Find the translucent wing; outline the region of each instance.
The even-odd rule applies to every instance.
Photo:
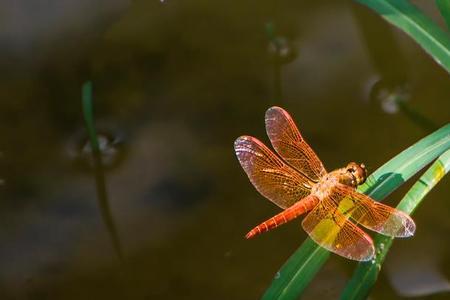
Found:
[[[369,229],[382,234],[395,237],[407,237],[413,235],[416,227],[414,222],[410,216],[399,210],[375,201],[368,196],[360,193],[356,191],[352,188],[345,185],[340,184],[335,187],[335,195],[342,199],[339,206],[341,211],[342,212],[350,217],[357,223]]]
[[[297,170],[311,179],[316,182],[327,173],[320,160],[308,144],[304,140],[290,115],[282,108],[274,106],[268,109],[266,112],[265,120],[267,133],[275,150],[285,161]]]
[[[374,254],[374,248],[372,239],[363,231],[347,219],[338,209],[337,205],[329,197],[321,200],[316,206],[307,216],[302,223],[303,228],[316,243],[330,251],[349,259],[360,261],[366,261],[372,259]]]
[[[309,181],[307,177],[301,174],[285,163],[256,138],[249,136],[241,136],[235,142],[234,146],[237,157],[241,165],[247,174],[250,180],[257,190],[264,196],[282,208],[287,208],[299,200],[310,194],[310,190],[313,183]]]

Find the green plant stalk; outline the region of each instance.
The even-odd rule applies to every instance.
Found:
[[[282,82],[282,74],[281,70],[282,66],[278,59],[274,59],[273,70],[273,82],[274,98],[275,102],[279,102],[283,99]],[[280,43],[277,39],[275,27],[273,22],[267,22],[265,27],[266,29],[266,33],[268,40],[272,43],[275,48],[276,53],[275,56],[279,55],[280,47],[281,47]]]
[[[82,89],[82,104],[83,114],[85,121],[89,137],[92,150],[95,153],[100,154],[100,150],[96,132],[95,127],[93,114],[92,95],[92,81],[88,81],[83,84]]]
[[[373,261],[365,262],[360,263],[356,269],[351,279],[345,288],[340,299],[358,300],[356,299],[366,299],[371,289],[375,283],[385,258],[392,244],[394,239],[391,237],[378,234],[375,239],[376,256]],[[400,202],[397,208],[411,215],[428,193],[447,173],[450,168],[450,149],[443,153],[411,188],[406,194]]]
[[[448,29],[450,29],[450,0],[436,0],[436,4],[443,18],[446,23]]]
[[[114,249],[120,261],[123,262],[124,258],[121,241],[120,240],[117,229],[110,207],[106,188],[104,172],[102,162],[102,156],[99,145],[94,120],[92,98],[92,81],[86,81],[82,87],[82,106],[83,114],[89,138],[92,151],[92,155],[94,166],[97,197],[97,201],[99,206],[102,219],[108,231]]]
[[[358,191],[366,194],[376,200],[381,200],[397,188],[426,165],[435,159],[445,151],[450,148],[450,123],[422,139],[393,158],[369,176],[365,184],[359,187]],[[329,252],[325,249],[316,244],[308,237],[299,249],[290,257],[277,274],[262,298],[263,300],[274,299],[297,299],[304,289],[314,277],[329,257]]]
[[[274,42],[276,41],[275,27],[273,23],[271,22],[267,22],[265,26],[267,36],[269,40],[269,41]]]
[[[398,100],[397,98],[396,102],[401,112],[408,118],[417,125],[428,132],[432,132],[439,128],[438,127],[433,121],[417,110],[416,110],[409,105],[406,101]]]
[[[262,298],[263,300],[278,299],[295,299],[299,296],[309,283],[309,280],[302,280],[301,276],[305,276],[308,278],[313,278],[320,269],[318,266],[322,266],[326,261],[330,255],[330,253],[317,245],[312,239],[308,238],[304,242],[289,259],[275,276],[271,287],[265,293]]]
[[[415,6],[406,0],[355,0],[358,2],[367,6],[375,11],[392,24],[396,26],[406,33],[412,38],[440,65],[450,74],[450,38],[448,34],[444,32],[441,28],[425,15]]]

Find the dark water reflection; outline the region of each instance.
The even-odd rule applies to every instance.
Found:
[[[1,169],[0,242],[0,297],[5,299],[256,299],[261,295],[280,266],[305,238],[297,220],[251,242],[242,238],[248,229],[279,210],[255,192],[240,167],[232,150],[233,140],[241,134],[252,134],[267,142],[264,130],[264,112],[271,105],[281,105],[292,113],[303,133],[330,170],[351,161],[362,161],[372,171],[394,155],[430,132],[420,116],[440,127],[449,121],[449,76],[409,39],[377,18],[344,1],[322,1],[308,4],[292,1],[231,4],[227,1],[96,1],[95,5],[86,1],[65,1],[68,7],[33,8],[27,1],[6,1],[1,4],[9,16],[0,32],[1,66],[0,97]],[[105,170],[104,179],[109,205],[123,253],[124,263],[119,261],[98,207],[94,174],[89,168],[80,168],[67,152],[67,145],[83,128],[80,98],[81,84],[87,80],[93,80],[97,123],[119,128],[124,135],[124,154],[119,163]],[[415,215],[418,228],[415,238],[396,242],[386,263],[397,267],[387,268],[389,276],[382,275],[371,299],[395,299],[398,293],[390,282],[399,266],[398,258],[408,251],[410,260],[401,260],[411,270],[415,257],[431,256],[431,263],[443,278],[450,278],[450,242],[447,237],[450,230],[448,195],[450,191],[447,178],[430,195]],[[304,299],[335,299],[356,264],[334,256],[306,292]],[[368,83],[375,80],[387,81],[386,88],[406,83],[412,88],[404,103],[412,114],[401,109],[392,114],[383,110],[382,104],[369,96]],[[283,38],[296,53],[294,60],[275,66],[266,24],[273,24],[277,38]],[[395,204],[406,191],[406,187],[390,196],[388,201]],[[396,63],[396,68],[385,66],[385,62]]]

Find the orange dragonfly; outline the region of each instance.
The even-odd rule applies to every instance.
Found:
[[[360,261],[372,260],[375,250],[371,237],[355,225],[357,224],[379,233],[394,237],[409,237],[415,233],[415,223],[406,213],[375,201],[368,196],[356,191],[356,187],[365,182],[367,175],[365,165],[352,162],[345,167],[328,173],[320,160],[303,138],[291,117],[285,110],[279,107],[272,107],[267,110],[265,117],[266,130],[272,144],[279,156],[275,154],[260,141],[252,136],[242,136],[236,139],[234,147],[238,160],[256,189],[264,196],[285,210],[257,226],[247,234],[245,238],[250,238],[281,225],[305,213],[309,212],[302,222],[302,227],[316,243],[330,251],[349,259]]]

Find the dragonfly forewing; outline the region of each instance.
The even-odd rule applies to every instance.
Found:
[[[316,182],[327,173],[321,161],[309,145],[305,141],[290,115],[282,108],[274,106],[270,108],[266,111],[265,121],[267,133],[273,146],[276,151],[284,160],[298,171]]]
[[[301,174],[284,162],[261,142],[256,138],[249,136],[242,136],[235,140],[234,148],[239,161],[255,188],[264,196],[280,207],[285,208],[289,207],[301,199],[309,195],[311,188],[314,183],[310,181],[307,177]]]

